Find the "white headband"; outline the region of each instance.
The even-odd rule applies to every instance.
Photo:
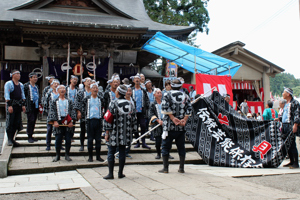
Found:
[[[293,90],[292,90],[289,88],[284,87],[284,91],[285,91],[291,95],[292,97],[293,95]]]
[[[11,77],[15,74],[19,73],[20,75],[20,71],[16,71],[12,73],[10,73],[10,77]]]
[[[178,88],[182,86],[182,83],[180,84],[171,83],[171,87]]]
[[[73,75],[71,75],[71,79],[75,78],[76,79],[78,80],[78,77]]]
[[[92,88],[92,87],[96,85],[98,89],[98,86],[99,82],[97,82],[90,85],[91,90]]]
[[[130,79],[138,78],[141,79],[140,75],[139,74],[138,72],[135,76],[131,76]]]
[[[153,92],[154,95],[157,91],[162,91],[158,88],[155,88]]]
[[[182,84],[185,83],[183,78],[179,77],[181,78],[178,78]]]
[[[146,84],[151,82],[152,84],[151,80],[147,80],[144,84],[146,85]]]
[[[88,77],[84,79],[82,79],[83,84],[86,80],[90,79],[88,80],[92,80],[92,79]]]
[[[133,85],[131,84],[127,84],[129,85],[124,84],[124,86],[127,86],[125,87],[129,88]]]
[[[56,91],[57,93],[59,89],[63,87],[63,88],[67,88],[63,85],[59,85],[56,89]]]
[[[51,85],[53,85],[53,83],[57,83],[60,84],[59,80],[55,79],[51,82]]]
[[[55,78],[55,77],[51,75],[52,76],[47,76],[44,78],[48,80],[48,82],[51,78]]]
[[[127,90],[123,90],[120,86],[118,86],[117,91],[122,94],[125,95],[126,95],[128,89],[127,87]]]

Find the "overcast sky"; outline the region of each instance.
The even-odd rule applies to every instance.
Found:
[[[240,41],[246,44],[244,48],[245,48],[262,57],[282,68],[287,72],[293,74],[296,78],[300,78],[300,35],[299,12],[299,4],[298,0],[213,0],[209,0],[207,9],[209,13],[210,19],[208,26],[210,30],[208,35],[204,34],[205,33],[198,34],[196,43],[205,51],[211,52],[235,41]]]

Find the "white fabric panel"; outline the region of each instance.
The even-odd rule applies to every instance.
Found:
[[[225,94],[227,94],[226,86],[223,84],[218,84],[218,89],[219,93],[223,96]]]
[[[207,83],[203,83],[204,94],[206,94],[203,96],[207,97],[211,95],[212,93],[211,88],[211,84]]]

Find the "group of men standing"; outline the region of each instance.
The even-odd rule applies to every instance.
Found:
[[[107,159],[109,168],[109,173],[104,179],[113,179],[114,154],[119,151],[119,178],[125,177],[123,171],[126,157],[132,157],[128,154],[134,137],[137,138],[146,133],[149,129],[149,122],[151,126],[162,125],[151,133],[151,140],[155,140],[157,153],[156,159],[160,159],[162,153],[164,168],[158,172],[168,173],[168,159],[174,159],[169,153],[172,145],[172,141],[175,139],[180,158],[180,165],[179,172],[184,173],[185,147],[184,148],[185,139],[185,124],[192,111],[190,99],[186,91],[182,90],[182,80],[176,79],[170,83],[172,90],[164,91],[164,96],[162,96],[162,91],[157,88],[153,89],[151,80],[145,80],[144,75],[138,74],[132,77],[133,88],[129,82],[129,79],[122,80],[123,85],[118,74],[114,74],[108,82],[108,86],[104,92],[99,92],[98,83],[88,78],[82,80],[84,86],[79,89],[76,86],[79,79],[75,76],[71,76],[70,83],[67,87],[63,85],[53,76],[48,76],[49,86],[45,87],[41,97],[39,94],[39,89],[36,83],[38,79],[36,73],[29,73],[29,81],[25,84],[20,83],[20,71],[14,69],[11,74],[12,80],[5,83],[5,99],[7,103],[7,127],[8,145],[18,146],[19,145],[14,139],[16,130],[22,130],[21,111],[26,112],[28,120],[27,130],[28,138],[28,142],[32,143],[37,141],[33,136],[35,124],[39,110],[39,104],[43,104],[43,111],[47,116],[47,123],[46,150],[51,150],[51,139],[52,133],[55,137],[55,144],[56,156],[53,160],[54,163],[60,160],[60,153],[63,148],[62,141],[65,140],[65,160],[71,161],[70,155],[71,143],[73,138],[76,122],[80,123],[80,151],[84,151],[84,142],[87,131],[87,147],[89,155],[88,162],[93,162],[93,153],[94,147],[93,142],[95,139],[96,160],[101,162],[105,161],[100,156],[102,130],[105,130],[105,140],[108,147],[108,155]],[[141,147],[151,149],[146,143],[145,137],[142,137],[133,148],[137,148]],[[110,114],[112,120],[108,119]]]
[[[191,99],[188,92],[181,87],[184,82],[182,78],[175,79],[171,82],[166,82],[166,89],[162,91],[152,87],[151,80],[145,80],[144,75],[138,74],[132,77],[133,88],[127,78],[121,81],[118,74],[114,74],[108,82],[108,86],[104,92],[100,91],[98,83],[89,78],[82,79],[84,85],[77,89],[78,77],[72,75],[68,86],[61,85],[59,81],[53,76],[46,77],[50,85],[45,88],[40,98],[37,82],[37,74],[29,73],[29,81],[25,84],[20,83],[20,71],[13,70],[11,74],[12,80],[5,83],[5,98],[7,105],[7,129],[8,145],[20,145],[14,140],[15,132],[22,129],[21,112],[26,112],[28,120],[27,131],[29,144],[38,141],[32,136],[39,109],[40,102],[44,107],[44,112],[47,116],[47,125],[46,150],[51,150],[51,135],[55,135],[55,144],[56,156],[52,162],[60,161],[60,152],[64,148],[61,141],[65,140],[65,160],[71,161],[70,152],[76,122],[80,123],[80,151],[84,151],[84,142],[87,131],[87,146],[89,157],[88,162],[93,162],[94,139],[95,140],[96,160],[101,162],[105,161],[100,157],[102,130],[104,130],[104,137],[109,150],[107,157],[109,172],[105,179],[114,179],[113,171],[116,152],[119,152],[119,178],[126,177],[123,173],[126,157],[132,157],[128,154],[134,137],[138,138],[149,130],[148,125],[153,127],[160,125],[151,134],[154,141],[157,153],[156,159],[163,159],[163,169],[159,170],[160,173],[169,173],[169,167],[170,152],[173,140],[175,140],[180,160],[179,172],[184,174],[185,150],[185,125],[192,112]],[[283,122],[283,136],[291,132],[296,133],[300,122],[299,113],[299,103],[293,99],[293,91],[286,87],[282,97],[287,100],[282,116],[274,120]],[[297,147],[293,138],[289,154],[291,162],[287,165],[291,168],[299,168]],[[138,139],[134,148],[142,147],[150,149],[143,136],[140,143]],[[194,94],[190,95],[195,98]]]

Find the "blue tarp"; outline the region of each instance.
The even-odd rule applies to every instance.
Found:
[[[211,74],[211,72],[217,70],[217,75],[229,75],[233,76],[238,70],[241,66],[241,64],[232,61],[216,55],[205,51],[201,49],[194,47],[171,38],[167,36],[160,32],[158,32],[143,45],[142,49],[149,52],[163,57],[175,63],[181,67],[193,73],[195,72],[195,55],[196,57],[196,68],[199,73]]]

